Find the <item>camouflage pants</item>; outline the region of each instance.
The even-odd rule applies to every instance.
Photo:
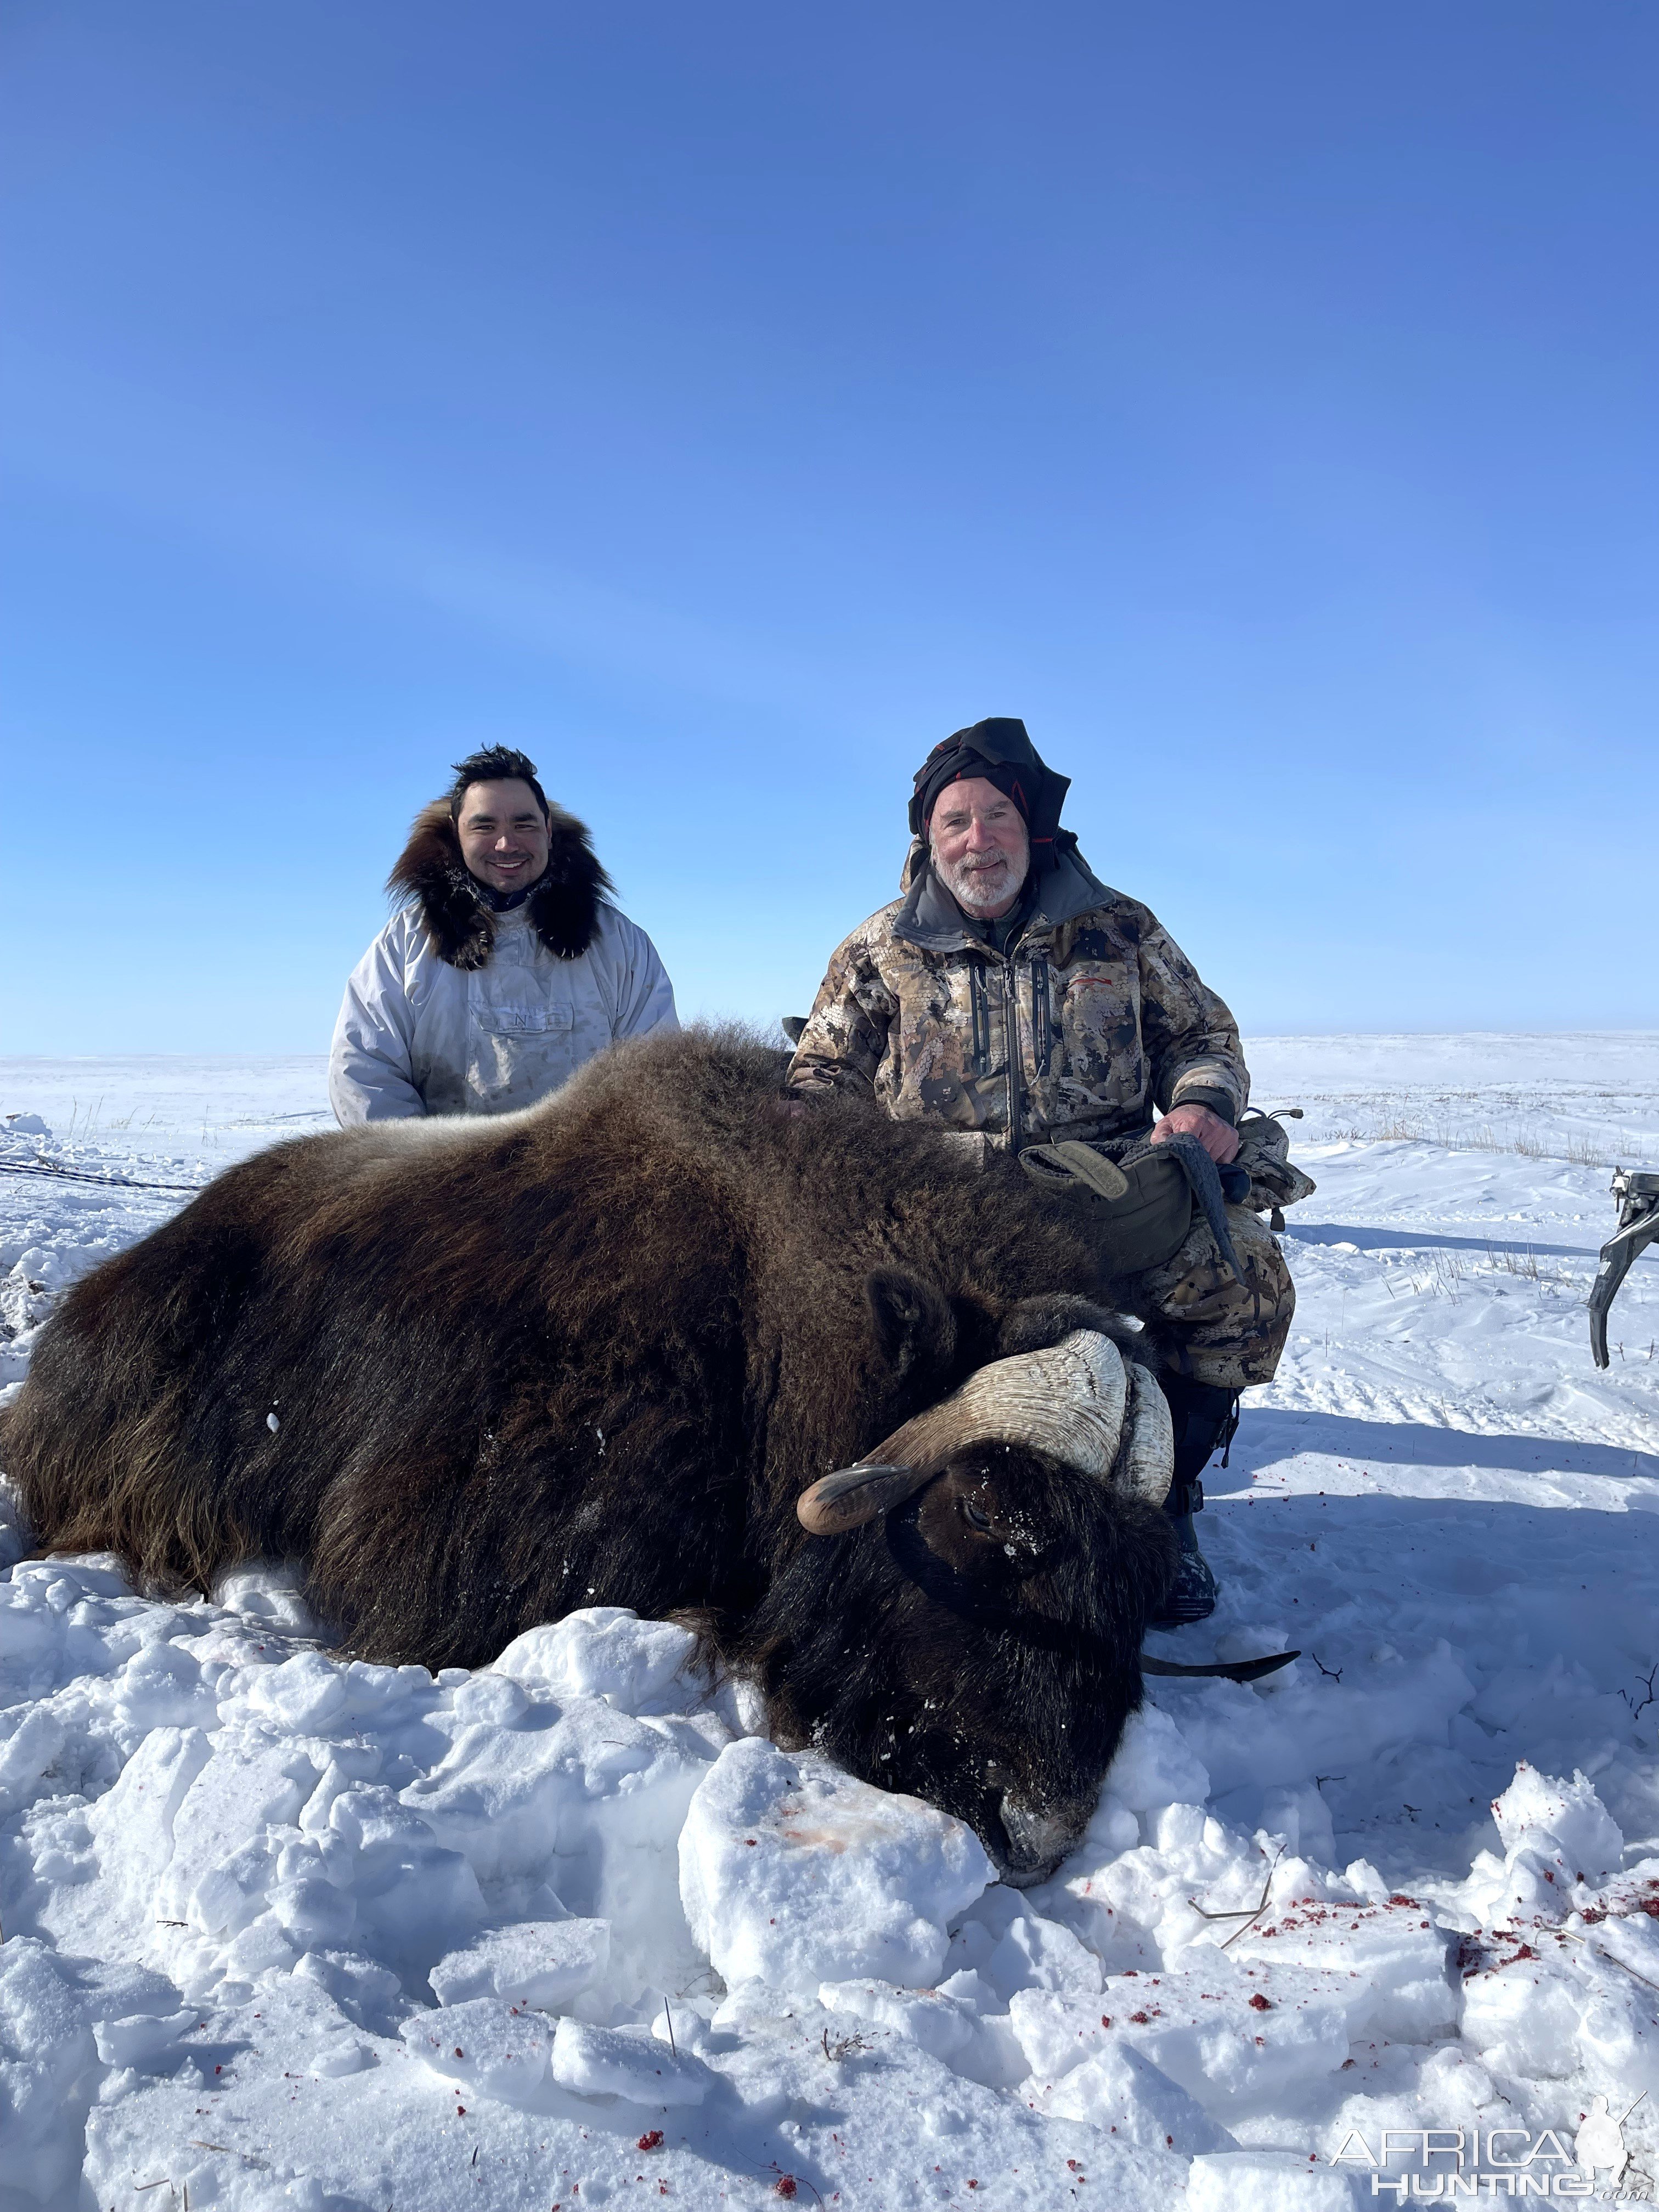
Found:
[[[1228,1226],[1244,1278],[1240,1284],[1226,1268],[1208,1225],[1198,1216],[1179,1250],[1161,1265],[1130,1279],[1126,1287],[1128,1307],[1142,1319],[1165,1365],[1204,1383],[1235,1389],[1267,1382],[1276,1372],[1295,1310],[1295,1291],[1279,1243],[1257,1213],[1231,1205],[1225,1209]]]

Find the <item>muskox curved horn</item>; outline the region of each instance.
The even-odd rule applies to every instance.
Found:
[[[822,1478],[801,1494],[796,1508],[801,1524],[813,1534],[839,1534],[872,1520],[919,1489],[957,1452],[980,1443],[1006,1442],[1042,1451],[1065,1464],[1110,1482],[1121,1442],[1128,1386],[1122,1359],[1113,1340],[1094,1331],[1078,1330],[1043,1350],[1009,1357],[977,1370],[953,1394],[906,1422],[864,1461]]]
[[[1174,1435],[1172,1419],[1167,1399],[1154,1374],[1139,1361],[1127,1360],[1128,1401],[1120,1449],[1113,1474],[1113,1488],[1158,1505],[1164,1504],[1173,1480]]]

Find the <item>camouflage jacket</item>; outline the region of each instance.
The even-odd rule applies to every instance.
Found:
[[[1085,1140],[1121,1136],[1150,1127],[1154,1110],[1188,1101],[1206,1105],[1236,1123],[1249,1098],[1249,1079],[1233,1017],[1146,907],[1100,883],[1066,842],[1058,866],[1038,878],[1036,906],[1002,952],[975,932],[925,865],[912,877],[906,895],[855,929],[836,951],[788,1071],[791,1085],[871,1090],[896,1119],[933,1118],[1014,1150],[1061,1136]]]

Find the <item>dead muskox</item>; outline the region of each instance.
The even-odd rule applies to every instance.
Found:
[[[78,1283],[45,1328],[0,1448],[41,1547],[114,1550],[145,1585],[209,1588],[234,1562],[259,1555],[302,1561],[313,1605],[358,1655],[436,1667],[485,1663],[523,1628],[594,1602],[692,1617],[714,1657],[759,1681],[780,1741],[817,1745],[868,1781],[921,1794],[971,1823],[1012,1880],[1039,1878],[1080,1832],[1140,1686],[1139,1644],[1174,1562],[1168,1523],[1154,1503],[1109,1478],[1125,1373],[1092,1301],[1105,1294],[1097,1238],[1074,1200],[1041,1193],[1011,1163],[967,1161],[939,1134],[846,1099],[794,1106],[781,1095],[780,1057],[737,1033],[689,1033],[613,1050],[542,1105],[511,1117],[380,1124],[283,1144],[224,1173],[173,1221]]]

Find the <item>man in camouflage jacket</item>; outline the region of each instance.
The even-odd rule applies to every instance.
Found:
[[[1234,1018],[1147,908],[1098,881],[1058,822],[1068,780],[1046,769],[1019,721],[1000,718],[975,725],[937,747],[916,777],[903,895],[854,930],[835,952],[790,1066],[790,1085],[871,1091],[896,1119],[932,1119],[984,1144],[1021,1152],[1069,1139],[1123,1153],[1127,1140],[1192,1136],[1249,1196],[1224,1212],[1240,1272],[1234,1276],[1200,1212],[1175,1247],[1127,1283],[1125,1299],[1142,1317],[1171,1403],[1178,1449],[1170,1509],[1182,1541],[1183,1567],[1169,1621],[1203,1619],[1214,1607],[1214,1584],[1193,1533],[1190,1513],[1203,1501],[1199,1474],[1233,1422],[1239,1390],[1272,1379],[1289,1331],[1295,1295],[1278,1241],[1259,1218],[1313,1188],[1289,1163],[1278,1123],[1243,1120],[1250,1085]]]

